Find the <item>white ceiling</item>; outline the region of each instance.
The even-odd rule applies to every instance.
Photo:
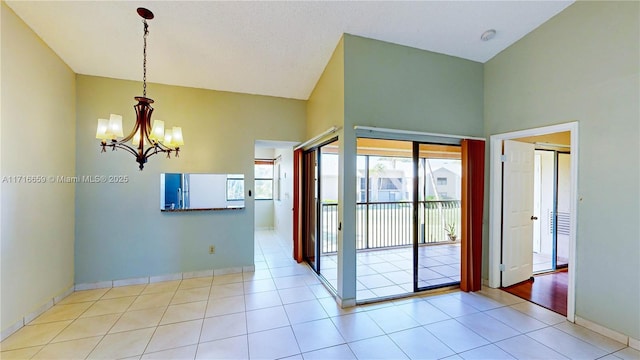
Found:
[[[570,5],[574,1],[418,1],[414,2],[384,1],[365,2],[355,1],[287,1],[281,2],[259,1],[53,1],[6,1],[9,6],[77,73],[140,81],[142,77],[142,23],[136,12],[138,6],[148,7],[156,16],[149,22],[148,57],[148,82],[301,99],[308,98],[343,33],[347,33],[377,39],[481,62],[485,62]],[[487,42],[480,41],[480,36],[486,29],[497,29],[497,37]],[[153,87],[149,86],[149,95],[153,98]]]

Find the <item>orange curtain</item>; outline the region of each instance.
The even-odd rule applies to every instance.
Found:
[[[296,149],[294,152],[294,171],[293,208],[293,258],[298,262],[303,262],[302,243],[302,219],[301,215],[302,203],[302,163],[303,149]]]
[[[462,195],[461,204],[462,230],[461,253],[461,278],[460,287],[464,292],[481,290],[482,252],[483,220],[484,194],[485,141],[465,139],[462,143]]]

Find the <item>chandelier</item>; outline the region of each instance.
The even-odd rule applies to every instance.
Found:
[[[173,127],[165,130],[163,120],[154,120],[151,127],[151,117],[153,110],[150,104],[154,103],[153,99],[146,98],[146,66],[148,27],[147,21],[154,18],[153,12],[145,8],[138,8],[137,13],[143,18],[144,32],[143,39],[144,43],[143,52],[143,96],[133,97],[139,103],[134,106],[136,114],[136,123],[130,134],[120,140],[116,139],[123,136],[122,115],[111,114],[109,119],[98,119],[96,138],[101,140],[102,152],[106,152],[106,147],[111,147],[113,151],[120,149],[127,151],[135,157],[139,165],[139,169],[142,170],[149,157],[158,153],[166,153],[168,159],[173,151],[178,158],[180,146],[184,144],[181,127]],[[130,140],[131,145],[127,144]]]

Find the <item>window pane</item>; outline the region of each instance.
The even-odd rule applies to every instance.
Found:
[[[408,157],[391,157],[369,156],[369,202],[381,202],[412,201],[411,191],[413,180],[413,159]]]
[[[244,179],[227,179],[227,183],[226,196],[227,200],[231,201],[236,200],[244,200]]]
[[[255,178],[258,179],[263,178],[272,179],[273,177],[273,165],[271,164],[256,164],[255,167]]]
[[[255,192],[256,192],[255,196],[256,200],[269,200],[273,198],[273,180],[255,180],[255,188],[256,186]]]

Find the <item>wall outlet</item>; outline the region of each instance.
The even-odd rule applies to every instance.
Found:
[[[210,245],[209,248],[209,254],[214,254],[215,252],[215,247],[214,245]]]

